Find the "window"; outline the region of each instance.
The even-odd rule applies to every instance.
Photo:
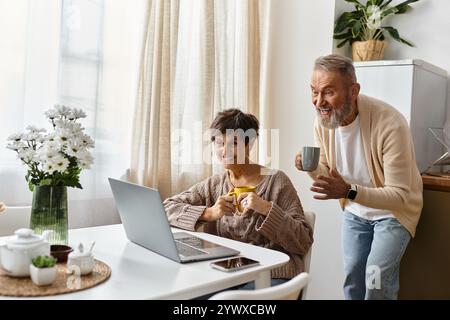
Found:
[[[57,102],[84,109],[88,116],[82,123],[97,144],[93,152],[95,162],[91,170],[83,171],[80,177],[84,190],[69,190],[69,215],[85,215],[84,220],[87,224],[94,223],[105,207],[105,200],[112,210],[111,196],[107,176],[120,177],[129,166],[130,155],[131,126],[137,89],[142,27],[146,0],[113,0],[48,0],[44,1],[16,0],[0,2],[0,96],[0,199],[8,205],[26,205],[31,203],[31,196],[24,178],[25,169],[12,151],[5,148],[8,135],[23,131],[27,124],[50,128],[43,113]],[[77,226],[79,222],[70,225]]]

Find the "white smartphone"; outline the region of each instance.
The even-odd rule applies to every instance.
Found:
[[[258,261],[254,260],[244,257],[239,257],[235,258],[232,258],[218,261],[210,263],[211,267],[224,271],[228,272],[240,270],[254,266],[258,265],[259,263]]]

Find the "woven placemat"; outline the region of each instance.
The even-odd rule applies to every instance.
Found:
[[[95,286],[107,280],[111,274],[111,269],[107,264],[97,259],[92,274],[81,276],[77,276],[73,274],[67,274],[66,264],[64,263],[57,264],[57,274],[55,282],[51,285],[47,286],[38,286],[34,284],[30,278],[19,278],[9,277],[0,271],[0,296],[32,297],[56,295],[70,293],[87,289]]]

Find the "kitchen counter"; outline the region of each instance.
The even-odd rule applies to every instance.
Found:
[[[431,174],[422,174],[423,186],[425,190],[432,190],[437,191],[450,192],[450,173],[435,173]]]

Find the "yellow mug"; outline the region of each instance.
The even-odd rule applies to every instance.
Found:
[[[228,194],[228,196],[234,196],[236,200],[236,204],[235,205],[236,209],[240,212],[244,212],[244,208],[237,201],[241,193],[248,193],[255,192],[257,187],[255,186],[243,186],[241,187],[236,187],[231,191]]]

